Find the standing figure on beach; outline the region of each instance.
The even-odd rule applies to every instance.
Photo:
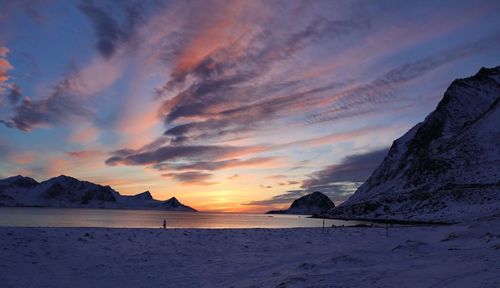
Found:
[[[163,228],[166,229],[166,219],[164,219],[163,222]]]

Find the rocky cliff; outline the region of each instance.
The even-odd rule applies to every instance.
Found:
[[[325,195],[319,192],[314,192],[314,193],[306,195],[295,200],[287,210],[276,210],[267,212],[266,214],[294,214],[311,215],[319,213],[328,211],[335,207],[334,203]]]

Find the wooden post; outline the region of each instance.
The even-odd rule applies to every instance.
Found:
[[[325,225],[325,218],[323,218],[323,231],[324,233]]]

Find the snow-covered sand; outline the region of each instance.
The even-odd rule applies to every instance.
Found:
[[[4,288],[15,287],[256,287],[500,287],[500,220],[491,220],[480,222],[447,226],[403,227],[389,229],[388,238],[384,228],[328,228],[323,232],[321,228],[272,229],[128,229],[100,228],[0,228],[0,286]]]

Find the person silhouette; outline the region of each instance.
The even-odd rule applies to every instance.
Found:
[[[163,222],[163,228],[166,229],[166,219],[164,219]]]

